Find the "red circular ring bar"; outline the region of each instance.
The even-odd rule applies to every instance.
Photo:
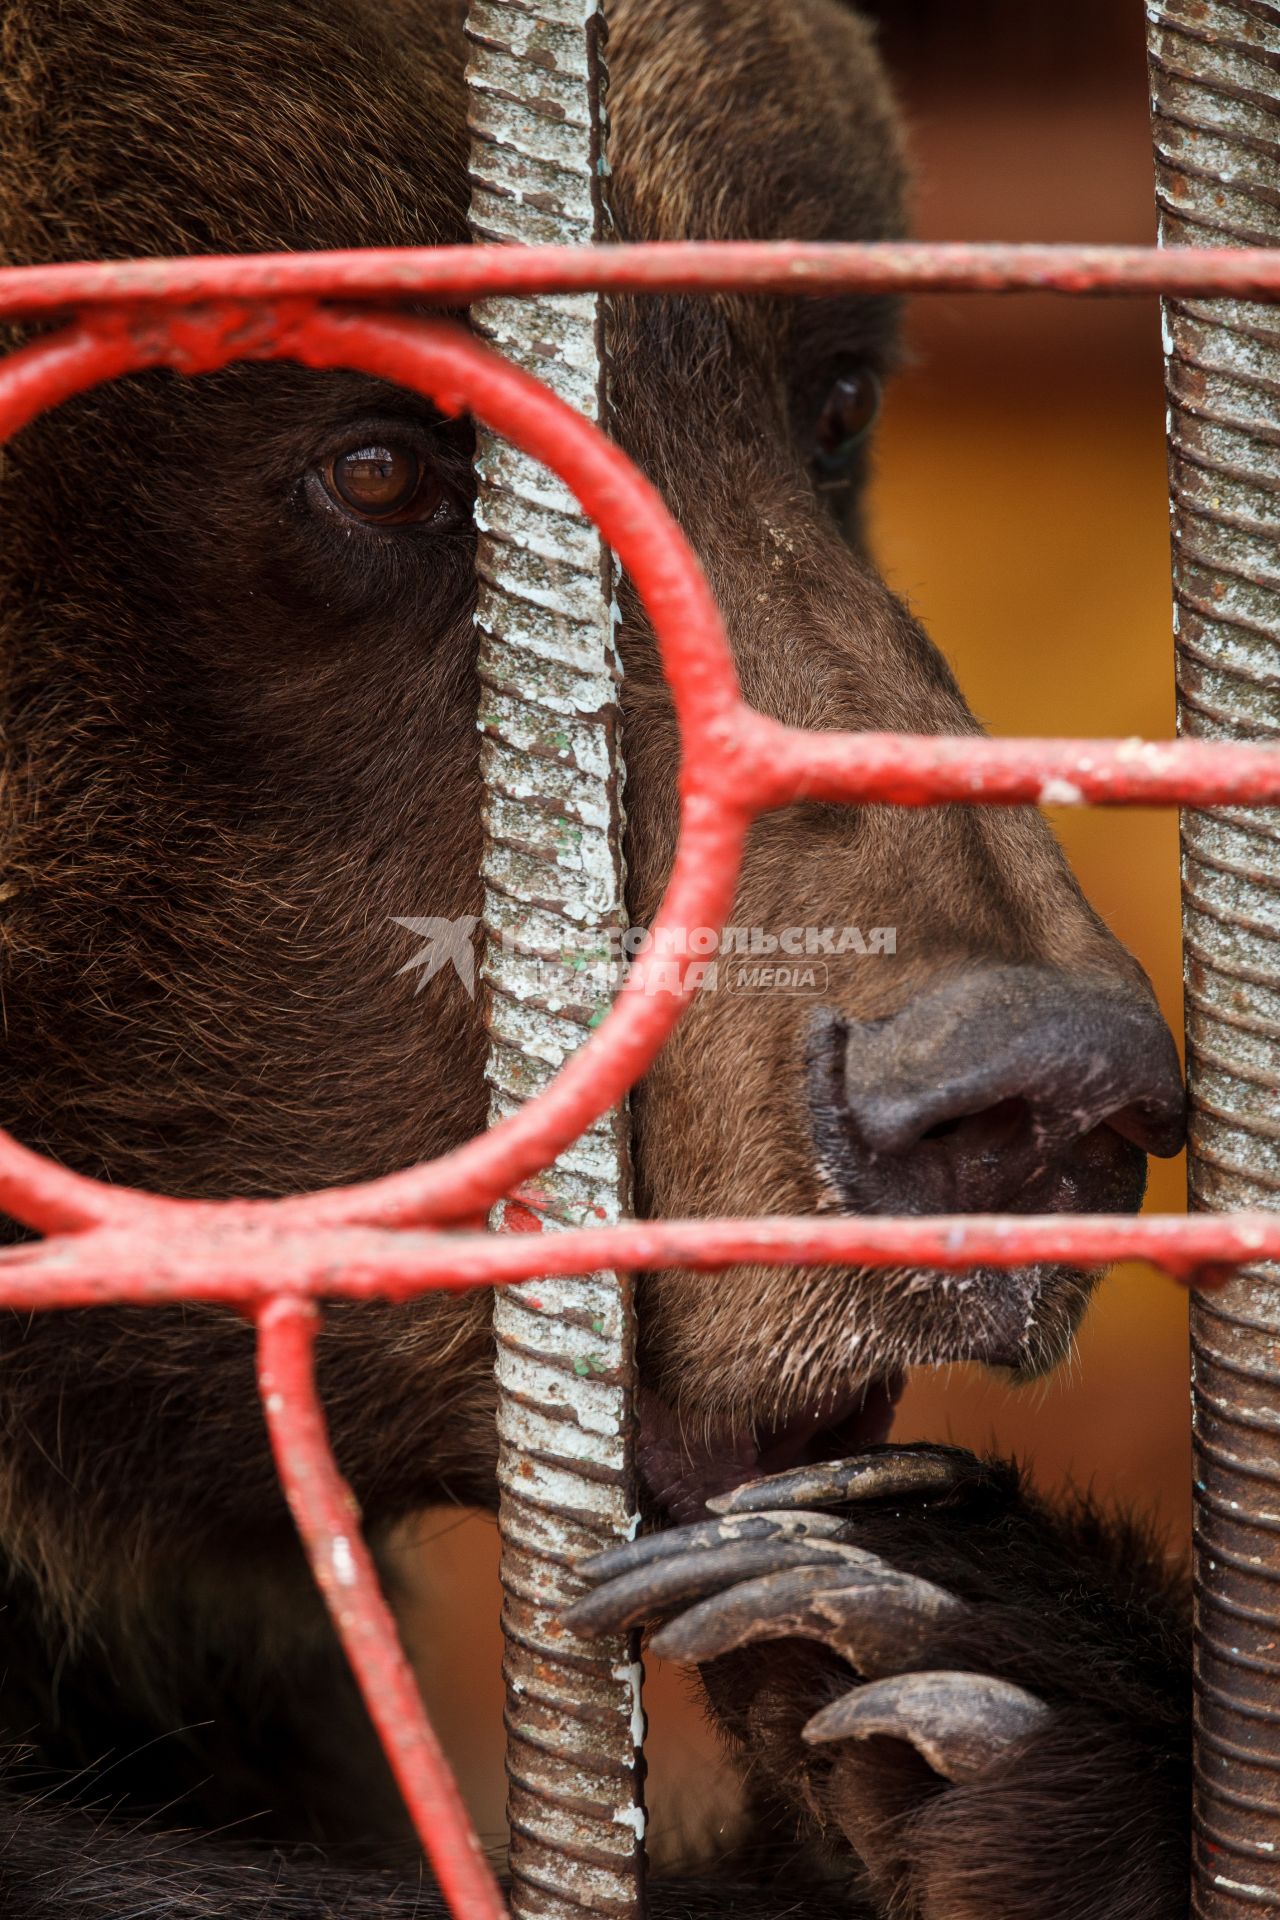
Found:
[[[729,911],[752,801],[736,794],[729,763],[734,731],[744,716],[720,616],[696,560],[659,497],[620,450],[554,395],[450,322],[317,308],[247,316],[241,307],[208,307],[177,322],[124,329],[81,326],[18,351],[0,371],[0,441],[40,411],[107,378],[158,364],[205,372],[238,358],[288,358],[309,366],[356,368],[422,393],[449,414],[466,410],[557,470],[615,547],[646,606],[672,686],[683,745],[680,842],[658,925],[720,927]],[[435,1162],[369,1186],[278,1202],[221,1204],[303,1218],[314,1224],[363,1217],[389,1224],[474,1217],[514,1185],[540,1169],[626,1093],[650,1064],[691,994],[683,979],[694,962],[688,953],[676,960],[681,991],[651,991],[655,960],[641,955],[608,1019],[537,1100],[472,1142]],[[0,1136],[0,1198],[26,1224],[49,1231],[182,1209],[209,1213],[208,1203],[166,1201],[63,1174]]]

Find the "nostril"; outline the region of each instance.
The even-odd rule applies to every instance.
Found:
[[[1140,1106],[1130,1104],[1108,1115],[1104,1124],[1119,1137],[1147,1151],[1167,1156],[1180,1150],[1183,1141],[1181,1127],[1176,1133],[1170,1128],[1171,1145],[1151,1144],[1151,1122]]]
[[[997,1102],[974,1113],[958,1113],[929,1125],[919,1136],[919,1144],[945,1141],[963,1134],[969,1135],[979,1132],[989,1138],[1005,1135],[1023,1134],[1030,1138],[1036,1129],[1033,1112],[1025,1098],[1012,1097]]]

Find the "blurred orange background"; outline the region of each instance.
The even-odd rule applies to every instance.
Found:
[[[1174,730],[1162,382],[1157,311],[1153,302],[935,297],[917,302],[908,324],[913,359],[886,404],[873,498],[874,543],[885,576],[922,616],[983,721],[995,733],[1167,736]],[[880,0],[886,48],[911,127],[917,164],[916,231],[923,238],[1148,242],[1155,238],[1141,6],[1089,0],[1061,9],[1027,7],[1025,0]],[[940,1437],[1029,1456],[1047,1488],[1072,1480],[1161,1515],[1174,1553],[1186,1552],[1189,1521],[1186,1301],[1168,1280],[1124,1268],[1109,1279],[1083,1331],[1076,1364],[1052,1382],[1019,1393],[970,1369],[914,1378],[895,1430],[904,1438]],[[496,1541],[491,1522],[451,1513],[424,1516],[403,1556],[405,1627],[433,1713],[485,1837],[501,1843],[503,1795]],[[1172,813],[1075,812],[1054,819],[1091,901],[1147,966],[1174,1031],[1181,1037],[1177,832]],[[689,1854],[733,1820],[734,1792],[679,1673],[649,1663],[651,1837],[659,1861]],[[1182,1164],[1154,1163],[1148,1205],[1182,1210]]]

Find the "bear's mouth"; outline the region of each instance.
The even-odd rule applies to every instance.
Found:
[[[801,1466],[845,1458],[888,1439],[895,1410],[906,1384],[906,1373],[895,1371],[868,1381],[849,1393],[808,1402],[773,1426],[691,1430],[670,1406],[649,1389],[641,1389],[637,1460],[644,1487],[664,1517],[678,1525],[705,1518],[707,1501],[750,1481]]]

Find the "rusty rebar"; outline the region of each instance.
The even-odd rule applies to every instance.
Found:
[[[1195,1779],[1193,1817],[1193,1911],[1204,1920],[1272,1912],[1280,1905],[1280,1265],[1259,1263],[1192,1307],[1192,1381],[1195,1476]],[[1280,740],[1280,313],[1272,304],[1179,298],[1164,301],[1179,718],[1182,732],[1224,742]],[[1280,809],[1231,809],[1182,813],[1186,1037],[1191,1112],[1189,1182],[1193,1208],[1276,1208],[1280,1190]],[[1203,247],[1280,244],[1280,6],[1266,0],[1164,0],[1147,6],[1161,244]]]
[[[478,609],[486,837],[484,864],[491,1115],[496,1121],[542,1089],[562,1061],[584,1041],[608,1004],[625,919],[622,790],[612,555],[558,478],[483,431],[477,441]],[[634,1319],[630,1277],[603,1272],[580,1280],[536,1282],[501,1290],[495,1301],[512,1906],[530,1920],[638,1912],[643,1864],[640,1668],[630,1642],[581,1642],[560,1626],[561,1609],[581,1589],[572,1567],[584,1555],[634,1531]],[[472,0],[467,19],[473,237],[482,242],[599,243],[605,230],[604,16],[579,0]],[[592,420],[603,421],[607,408],[603,296],[584,294],[485,300],[472,311],[476,330]],[[541,1175],[532,1209],[499,1207],[494,1225],[543,1231],[622,1218],[630,1209],[630,1167],[625,1109],[614,1109]]]

